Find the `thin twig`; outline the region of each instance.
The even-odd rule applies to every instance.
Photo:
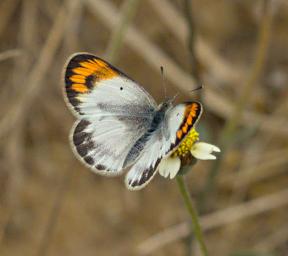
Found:
[[[125,32],[129,26],[135,15],[137,10],[137,8],[140,2],[140,0],[127,0],[122,4],[121,9],[121,17],[119,22],[114,28],[112,31],[111,39],[110,39],[106,52],[107,60],[114,62],[117,58],[119,53],[119,49],[120,49],[123,43],[123,38],[125,34]]]
[[[5,0],[1,2],[0,7],[0,39],[1,37],[3,32],[9,22],[9,21],[12,17],[12,16],[18,5],[19,0]]]
[[[23,53],[23,51],[19,49],[10,49],[12,50],[7,50],[3,52],[0,53],[0,62],[6,60],[10,58],[15,58],[21,56]]]
[[[15,126],[16,122],[25,117],[27,112],[33,103],[36,97],[41,89],[41,84],[42,80],[47,73],[49,69],[50,64],[53,62],[53,58],[63,37],[65,34],[64,32],[67,25],[69,25],[69,20],[73,17],[72,13],[67,16],[67,7],[65,3],[60,9],[57,15],[50,32],[46,40],[35,65],[28,77],[27,82],[27,87],[23,92],[13,103],[11,108],[7,112],[5,116],[0,123],[0,127],[1,135],[5,134],[5,132],[9,131],[11,127]],[[69,1],[68,0],[69,4],[76,6],[77,0]]]
[[[45,226],[42,238],[40,242],[39,248],[37,250],[36,255],[40,256],[44,256],[48,254],[49,249],[52,238],[53,232],[58,222],[60,212],[62,208],[66,193],[71,181],[72,175],[71,168],[67,168],[66,172],[64,173],[61,181],[57,189],[56,196],[54,197],[55,199],[53,202],[51,212],[49,216],[48,220]]]
[[[64,51],[64,55],[66,56],[70,55],[74,52],[79,50],[79,44],[81,40],[81,37],[79,37],[80,32],[82,29],[81,25],[82,20],[81,19],[83,10],[83,6],[81,3],[74,11],[73,9],[74,14],[74,18],[69,20],[69,25],[65,30],[64,44],[63,45]],[[52,9],[51,7],[52,10],[48,11],[53,13],[53,8],[51,5]],[[47,6],[48,7],[44,9],[48,12],[47,8],[49,7]],[[49,4],[50,5],[50,1]]]
[[[70,168],[67,168],[67,172],[64,173],[60,184],[57,191],[55,199],[52,205],[51,214],[49,215],[47,223],[44,229],[42,238],[40,240],[39,246],[36,251],[36,255],[43,256],[48,254],[49,249],[55,227],[56,227],[59,215],[62,208],[63,202],[65,198],[66,192],[71,180],[72,174]],[[62,37],[58,32],[62,31],[64,35],[65,29],[70,25],[71,25],[68,21],[72,19],[78,20],[77,14],[81,16],[81,11],[77,12],[81,6],[81,2],[77,0],[69,1],[71,0],[66,0],[63,5],[57,16],[55,23],[53,26],[51,33],[53,32],[53,27],[55,30],[54,40],[54,44],[51,50],[53,55],[54,54],[60,41]],[[61,20],[61,14],[62,16],[65,11],[65,20]],[[61,21],[65,24],[59,23]],[[56,27],[60,25],[60,28]]]
[[[236,130],[242,119],[243,111],[249,102],[250,97],[253,93],[254,87],[257,81],[261,75],[264,67],[268,49],[271,36],[271,30],[273,18],[273,14],[271,6],[272,2],[271,0],[264,0],[263,3],[263,8],[262,21],[260,26],[256,56],[255,57],[255,61],[252,66],[251,71],[246,82],[242,86],[243,90],[235,106],[232,116],[227,121],[220,136],[219,143],[222,152],[218,159],[214,162],[211,168],[204,191],[199,201],[200,201],[201,208],[205,208],[205,202],[207,197],[214,189],[215,183],[223,160],[227,149],[232,141],[233,136],[235,136]]]
[[[195,50],[198,54],[199,60],[205,67],[208,73],[215,78],[220,81],[225,81],[231,83],[238,82],[243,75],[243,70],[239,67],[234,67],[217,53],[214,49],[210,47],[203,38],[199,34],[195,40]],[[183,45],[185,45],[188,39],[189,35],[189,29],[182,14],[176,10],[176,8],[167,0],[149,0],[151,6],[156,12],[162,21],[173,35],[180,40]]]
[[[4,218],[0,222],[0,248],[2,247],[4,238],[7,231],[8,226],[11,222],[12,218],[14,217],[15,211],[19,205],[19,196],[23,179],[23,130],[17,128],[13,134],[13,136],[9,141],[6,151],[6,158],[8,159],[9,169],[13,172],[9,172],[8,181],[7,187],[5,193],[5,206],[6,206],[2,212],[4,212]]]
[[[264,252],[269,252],[278,247],[282,244],[286,243],[288,240],[288,228],[287,224],[285,225],[279,229],[272,230],[274,231],[255,245],[254,244],[253,248],[255,251]]]
[[[221,227],[246,218],[250,217],[288,205],[288,189],[284,189],[279,192],[277,192],[234,206],[209,214],[200,218],[200,223],[203,231],[205,231]],[[138,248],[141,255],[147,255],[153,253],[158,249],[166,245],[183,238],[187,237],[190,231],[189,224],[185,222],[166,229],[158,234],[152,236],[148,239],[140,244]]]
[[[20,204],[19,198],[21,189],[25,181],[24,170],[25,169],[24,165],[25,153],[24,138],[23,119],[18,121],[17,126],[12,130],[10,135],[8,138],[8,148],[4,147],[9,161],[10,169],[8,177],[8,185],[6,189],[7,210],[7,217],[0,227],[0,245],[3,240],[5,233],[18,211]],[[18,48],[22,50],[20,52],[16,49],[13,55],[17,56],[17,51],[19,57],[19,54],[25,52],[20,59],[14,59],[14,68],[10,89],[15,95],[19,90],[19,84],[26,82],[26,76],[31,66],[32,60],[28,53],[31,53],[36,50],[33,43],[35,30],[32,28],[36,22],[36,13],[37,5],[34,0],[33,0],[23,2],[22,8],[20,32],[17,33],[18,39]]]
[[[202,85],[202,80],[199,67],[198,58],[195,45],[196,43],[196,29],[192,11],[192,0],[184,0],[183,3],[184,14],[185,14],[188,27],[189,31],[188,42],[188,47],[190,55],[191,74],[194,76],[196,81],[198,85]]]
[[[284,172],[287,172],[287,169],[283,168],[276,168],[278,167],[287,165],[288,161],[288,149],[281,149],[274,152],[270,152],[263,155],[260,159],[266,159],[259,163],[239,170],[237,173],[226,174],[225,176],[219,178],[219,186],[225,186],[225,187],[233,185],[236,180],[237,182],[237,188],[246,187],[262,180],[268,179],[276,175],[278,175]]]

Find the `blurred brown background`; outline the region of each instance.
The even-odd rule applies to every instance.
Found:
[[[88,255],[200,255],[197,246],[189,232],[188,217],[175,182],[158,176],[144,189],[138,192],[128,192],[123,183],[123,177],[107,178],[94,174],[80,164],[73,155],[68,142],[68,133],[75,120],[63,102],[61,75],[63,66],[68,56],[76,51],[87,51],[107,59],[141,84],[160,102],[164,96],[159,66],[164,66],[168,94],[182,93],[178,101],[201,97],[205,110],[198,129],[203,140],[220,146],[223,152],[219,162],[200,161],[187,176],[187,182],[200,214],[210,256],[283,256],[288,255],[288,119],[287,83],[288,79],[288,2],[284,0],[192,0],[127,0],[123,1],[101,0],[0,0],[0,6],[0,115],[0,255]],[[205,84],[201,94],[187,92],[201,83]]]

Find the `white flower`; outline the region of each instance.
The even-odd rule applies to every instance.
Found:
[[[220,149],[216,146],[208,143],[202,142],[196,142],[192,147],[190,153],[196,158],[202,160],[215,160],[216,158],[216,156],[211,153],[216,152],[220,152]]]
[[[197,159],[204,160],[215,160],[216,156],[211,153],[216,152],[220,152],[220,150],[217,146],[203,142],[197,142],[199,138],[199,134],[193,128],[177,148],[172,154],[167,157],[162,159],[158,167],[158,170],[161,175],[166,178],[170,177],[170,179],[174,178],[177,174],[180,169],[182,160],[188,157],[188,158],[192,156]]]
[[[178,172],[181,166],[181,162],[179,157],[169,157],[162,159],[160,163],[158,168],[160,175],[161,175],[166,178],[170,175],[170,179],[174,178]]]

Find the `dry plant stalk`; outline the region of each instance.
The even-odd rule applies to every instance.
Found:
[[[3,0],[0,4],[0,39],[5,28],[9,22],[12,17],[14,11],[16,10],[19,0]]]
[[[19,49],[11,49],[13,50],[8,50],[0,53],[0,62],[6,60],[10,58],[14,58],[18,57],[23,54],[23,53],[24,52]]]
[[[288,171],[281,168],[276,168],[278,167],[287,165],[288,161],[288,149],[280,149],[273,152],[264,154],[261,159],[268,159],[261,162],[239,170],[237,173],[226,174],[225,176],[219,177],[219,186],[230,187],[228,186],[232,186],[237,179],[237,188],[239,189],[245,187],[250,186],[255,183],[272,177]]]
[[[40,245],[37,251],[37,255],[42,256],[47,255],[48,251],[51,241],[54,229],[55,229],[61,208],[62,205],[65,198],[65,193],[67,190],[69,183],[70,185],[71,172],[67,171],[63,176],[62,181],[59,187],[51,210],[51,214],[48,220],[46,228],[44,230],[43,237],[41,240]],[[123,5],[121,14],[123,18],[116,28],[111,38],[110,43],[107,50],[107,54],[110,58],[114,59],[116,58],[121,47],[124,34],[125,34],[126,28],[132,20],[132,17],[137,8],[137,0],[126,0]],[[81,17],[75,15],[75,10],[83,6],[71,6],[69,6],[74,8],[70,10],[70,17],[73,17],[74,21],[80,19]],[[81,13],[78,12],[78,15],[81,15]],[[120,31],[117,30],[121,27]],[[80,5],[80,2],[77,3]]]
[[[197,36],[195,39],[195,50],[197,53],[200,62],[204,64],[208,71],[207,72],[214,77],[215,77],[220,81],[226,81],[230,83],[234,83],[239,81],[243,75],[244,72],[238,67],[233,67],[215,51],[207,44],[201,36]],[[189,29],[185,20],[181,15],[169,1],[165,0],[149,0],[149,2],[152,7],[157,13],[163,22],[170,31],[181,41],[182,45],[186,45],[189,35]]]
[[[128,29],[124,39],[127,44],[141,56],[143,60],[155,70],[159,70],[159,66],[165,66],[166,73],[166,77],[177,89],[185,94],[187,93],[187,85],[192,88],[193,86],[197,87],[195,80],[187,73],[182,69],[166,54],[158,47],[150,42],[141,32],[131,25]],[[114,5],[108,1],[98,0],[85,0],[89,9],[96,17],[101,19],[111,30],[118,24],[120,17]],[[226,119],[230,117],[233,109],[233,103],[210,87],[206,87],[203,96],[208,109],[219,116]],[[275,129],[275,126],[270,123],[279,123],[283,124],[283,120],[279,120],[272,117],[267,120],[267,116],[256,113],[251,113],[243,113],[243,119],[241,124],[252,127],[261,123],[264,130],[268,132]],[[278,127],[277,131],[279,135],[285,136],[288,134],[288,130],[283,128],[285,126],[276,126]],[[286,126],[287,121],[285,121]]]
[[[65,30],[69,20],[72,15],[67,15],[67,7],[66,2],[60,9],[45,43],[37,60],[31,72],[28,76],[26,84],[26,88],[22,94],[14,101],[11,108],[6,115],[1,121],[0,125],[0,129],[1,133],[0,136],[4,134],[20,120],[25,118],[27,112],[30,108],[41,89],[40,85],[44,77],[47,73],[62,39]],[[77,0],[68,1],[72,8],[77,6]]]
[[[288,202],[288,189],[255,199],[245,203],[241,203],[237,205],[200,217],[200,222],[203,229],[205,231],[221,227],[246,218],[255,216],[256,215],[282,207],[287,206]],[[165,230],[149,238],[143,242],[139,246],[139,254],[144,255],[148,255],[154,252],[160,248],[177,240],[184,238],[188,236],[190,231],[189,224],[187,223],[181,223]]]
[[[271,28],[272,28],[273,15],[272,8],[272,0],[264,0],[263,3],[263,8],[261,20],[262,20],[259,29],[258,41],[256,50],[255,59],[254,63],[252,65],[251,70],[246,81],[244,83],[242,87],[242,91],[234,106],[234,109],[230,118],[226,122],[222,132],[219,139],[219,144],[222,150],[222,153],[218,160],[214,162],[210,170],[208,178],[206,184],[205,188],[200,199],[201,208],[205,208],[205,202],[210,193],[215,190],[214,189],[219,172],[222,166],[222,162],[225,156],[226,150],[230,146],[234,136],[236,136],[237,131],[237,127],[239,126],[244,115],[244,110],[249,103],[249,100],[253,93],[254,88],[263,71],[265,64],[267,53],[272,32]]]
[[[111,38],[108,44],[106,52],[107,59],[111,62],[115,62],[115,61],[118,57],[119,53],[119,49],[120,49],[123,43],[123,39],[125,35],[126,29],[127,29],[136,13],[136,11],[140,2],[140,0],[125,0],[121,7],[120,13],[121,11],[121,17],[119,22],[113,29],[111,33]]]

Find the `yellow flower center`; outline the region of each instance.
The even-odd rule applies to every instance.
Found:
[[[194,129],[191,129],[184,139],[185,140],[181,141],[179,145],[175,151],[174,153],[173,151],[172,157],[184,157],[188,154],[190,154],[191,149],[195,142],[199,140],[199,135],[197,131],[193,128]]]

